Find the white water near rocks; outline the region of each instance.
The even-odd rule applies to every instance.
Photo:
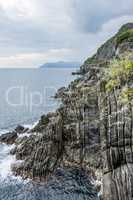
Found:
[[[13,177],[11,178],[16,180],[16,178],[17,177],[13,176],[11,169],[11,165],[16,162],[20,162],[18,161],[16,161],[15,155],[11,155],[10,152],[11,150],[15,148],[15,144],[11,145],[3,144],[5,143],[0,143],[0,180],[3,181],[7,181],[7,179]],[[37,122],[30,124],[26,125],[22,125],[26,128],[27,128],[31,129],[35,127],[35,126],[38,122],[37,120]],[[18,135],[18,137],[25,137],[25,136],[29,137],[31,135],[27,133],[23,133],[25,134]],[[1,132],[0,130],[0,135],[4,134],[5,133],[9,132],[9,130],[2,130]],[[19,178],[21,179],[20,176]]]
[[[0,176],[2,179],[6,179],[7,177],[11,175],[11,164],[15,162],[15,156],[10,155],[10,151],[14,146],[15,145],[8,146],[4,144],[0,144],[0,151],[1,149],[0,158]]]
[[[15,147],[15,145],[8,145],[1,143],[0,144],[0,200],[15,200],[15,199],[13,196],[13,189],[15,193],[15,189],[17,185],[18,185],[22,187],[23,186],[26,184],[26,181],[23,181],[21,177],[15,177],[12,173],[11,169],[11,165],[16,161],[15,156],[11,155],[10,153],[11,149]],[[6,130],[0,132],[0,136],[1,135],[8,131]],[[16,199],[17,200],[19,200],[19,198],[16,198]],[[28,181],[27,182],[28,184]]]
[[[11,145],[3,144],[5,143],[0,143],[0,182],[4,183],[6,182],[7,184],[8,180],[12,180],[11,179],[15,181],[21,180],[22,182],[22,178],[20,177],[15,177],[12,172],[11,169],[11,165],[16,162],[17,162],[15,156],[16,155],[11,155],[10,152],[15,146],[15,144]],[[5,131],[0,131],[0,135],[1,135],[8,132],[8,130],[3,130]]]

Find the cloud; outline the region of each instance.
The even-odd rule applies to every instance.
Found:
[[[61,58],[59,57],[64,57],[64,56],[70,60],[73,61],[73,55],[71,58],[70,54],[73,54],[73,50],[69,49],[52,49],[44,53],[23,53],[19,53],[8,56],[1,56],[0,59],[1,66],[5,68],[17,68],[19,66],[21,68],[29,68],[38,67],[47,62],[52,61],[50,62],[55,62],[59,60]]]
[[[85,0],[82,1],[78,0],[71,0],[71,12],[70,12],[73,17],[73,18],[75,21],[75,25],[80,31],[91,32],[93,33],[99,31],[102,25],[110,20],[126,15],[132,15],[133,1],[131,0],[107,0],[89,0],[91,1]]]
[[[132,14],[133,1],[131,0],[123,1],[125,0],[89,0],[56,0],[52,1],[46,0],[5,0],[7,1],[0,0],[0,67],[9,67],[16,66],[21,67],[23,66],[34,67],[38,66],[44,62],[63,60],[71,60],[82,61],[97,50],[95,49],[100,46],[104,41],[114,34],[123,23],[132,22],[133,17]]]

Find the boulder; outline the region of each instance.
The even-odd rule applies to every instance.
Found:
[[[4,134],[0,136],[0,142],[9,144],[13,144],[17,138],[18,137],[16,132],[12,131],[14,132],[11,132]]]
[[[26,132],[30,129],[24,127],[20,125],[18,125],[15,129],[14,131],[18,133],[19,134],[21,134]]]
[[[16,149],[18,148],[15,147],[11,149],[10,152],[11,155],[15,155],[16,153]]]

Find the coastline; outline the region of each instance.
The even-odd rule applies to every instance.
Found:
[[[101,198],[104,199],[117,199],[118,196],[122,197],[121,200],[127,199],[127,193],[131,199],[132,193],[131,189],[133,164],[132,149],[132,122],[133,118],[132,111],[132,99],[133,101],[132,88],[133,60],[131,55],[126,55],[127,51],[132,54],[133,49],[132,42],[133,36],[132,32],[133,24],[126,24],[121,28],[117,34],[100,47],[94,56],[86,60],[79,70],[81,76],[74,80],[66,87],[59,89],[55,97],[61,99],[62,105],[54,112],[42,115],[38,123],[31,129],[27,129],[19,125],[13,132],[1,136],[0,141],[10,144],[15,143],[16,147],[13,152],[17,160],[22,160],[22,163],[13,163],[12,170],[16,176],[20,176],[24,179],[30,178],[34,181],[43,182],[56,176],[57,182],[60,180],[65,180],[67,184],[67,190],[74,195],[75,187],[70,191],[68,182],[75,183],[79,193],[83,193],[83,197],[93,200]],[[128,95],[122,96],[126,86]],[[130,32],[131,28],[131,34],[125,36],[125,31]],[[118,75],[119,81],[115,81]],[[22,134],[25,137],[17,137]],[[91,192],[86,194],[86,190]],[[83,188],[85,185],[85,191]],[[123,192],[123,186],[125,190]]]

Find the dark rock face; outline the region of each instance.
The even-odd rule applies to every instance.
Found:
[[[4,134],[0,136],[0,142],[9,144],[13,144],[15,141],[17,137],[17,133],[15,132],[11,132]]]
[[[24,127],[20,125],[19,125],[15,128],[15,132],[18,132],[16,133],[21,134],[26,132],[30,129]]]
[[[119,58],[120,55],[128,51],[133,52],[133,42],[131,33],[129,33],[123,38],[123,31],[132,30],[133,24],[128,24],[123,26],[119,32],[102,46],[93,57],[88,59],[81,67],[80,72],[82,76],[74,81],[66,88],[61,88],[56,96],[62,100],[62,106],[53,114],[49,114],[42,117],[36,127],[30,131],[31,135],[20,140],[16,140],[16,158],[23,161],[22,163],[14,164],[12,168],[15,174],[23,176],[25,178],[29,177],[35,180],[44,180],[56,171],[59,166],[63,168],[67,167],[71,168],[75,167],[80,169],[84,169],[93,179],[102,182],[102,186],[95,184],[97,188],[101,189],[103,200],[133,200],[133,194],[132,167],[133,159],[132,147],[133,117],[133,111],[131,105],[124,107],[119,103],[118,97],[115,92],[107,93],[103,82],[104,71],[108,66],[111,59],[115,58]],[[120,87],[116,92],[120,93]],[[118,43],[118,36],[121,40]],[[126,36],[129,34],[130,39]]]
[[[102,94],[101,97],[101,114],[102,112],[101,118],[102,124],[103,124],[101,128],[103,147],[104,166],[104,170],[103,170],[105,174],[103,177],[104,183],[105,184],[104,189],[104,199],[119,200],[131,200],[133,196],[133,190],[132,192],[133,184],[133,175],[132,171],[133,165],[132,140],[132,130],[133,120],[132,115],[133,111],[132,110],[132,106],[128,105],[124,106],[124,107],[120,105],[120,103],[116,97],[114,93],[110,94],[112,95]],[[103,99],[103,95],[104,97],[104,102]],[[108,184],[105,183],[107,182]]]
[[[102,77],[100,83],[99,94],[99,98],[98,103],[99,101],[100,119],[101,123],[100,130],[100,134],[103,159],[104,166],[103,169],[103,199],[112,200],[133,200],[133,170],[132,172],[133,165],[132,142],[133,142],[132,138],[133,126],[133,103],[122,104],[119,98],[119,95],[123,88],[127,86],[124,83],[120,85],[120,87],[116,89],[111,92],[106,91],[102,84]],[[117,45],[117,52],[116,57],[130,51],[132,54],[133,48],[133,42],[130,38],[126,36],[126,39],[122,40],[122,42]],[[133,24],[127,24],[121,28],[117,36],[122,33],[122,31],[133,30]],[[132,81],[132,77],[130,80],[130,86]],[[102,85],[102,89],[101,86]]]
[[[15,147],[11,149],[10,153],[11,155],[15,155],[16,153],[16,147]]]
[[[65,90],[61,97],[63,102],[63,107],[59,108],[55,114],[48,114],[47,116],[43,116],[35,128],[31,130],[33,134],[26,138],[22,140],[17,140],[16,155],[17,160],[24,160],[24,164],[18,166],[17,164],[12,167],[13,171],[18,174],[24,177],[30,177],[30,178],[43,180],[53,172],[59,166],[66,166],[70,167],[73,166],[82,167],[94,174],[94,172],[89,169],[91,168],[100,166],[101,160],[99,151],[100,147],[100,137],[98,117],[98,106],[96,92],[96,88],[92,86],[91,80],[89,84],[83,83],[85,87],[79,86],[70,85],[70,89]],[[87,95],[87,98],[85,98],[85,91]]]
[[[61,98],[63,95],[66,90],[67,92],[67,88],[63,87],[62,88],[61,87],[55,95],[55,98]]]
[[[29,129],[19,125],[14,129],[14,131],[4,134],[0,136],[0,142],[10,144],[16,143],[15,142],[18,137],[18,134],[22,134],[27,132]]]

